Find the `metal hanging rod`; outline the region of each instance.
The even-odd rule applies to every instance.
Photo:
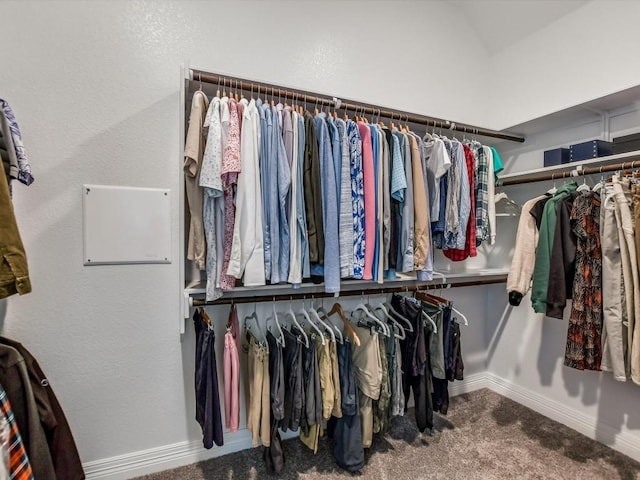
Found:
[[[344,291],[340,293],[339,297],[370,295],[379,295],[393,293],[413,292],[440,289],[445,289],[451,287],[463,287],[485,285],[500,283],[504,283],[506,279],[492,278],[491,279],[452,283],[436,284],[427,284],[397,287],[384,287],[369,289]],[[193,307],[212,305],[256,303],[261,303],[275,301],[283,301],[316,298],[327,298],[334,297],[334,293],[327,293],[323,292],[313,293],[297,293],[288,295],[284,294],[276,295],[266,295],[250,297],[223,298],[213,301],[206,301],[202,299],[192,298],[191,302]]]
[[[640,168],[640,161],[631,161],[629,162],[622,162],[596,167],[581,168],[580,165],[575,169],[569,171],[542,173],[534,175],[530,175],[508,179],[500,182],[500,185],[506,186],[520,184],[531,183],[543,181],[563,179],[569,177],[577,177],[595,174],[635,168],[637,163]]]
[[[420,124],[437,128],[454,130],[471,134],[522,143],[526,140],[523,136],[498,131],[455,122],[439,118],[421,115],[403,111],[379,108],[374,105],[365,105],[358,103],[348,102],[319,94],[240,78],[200,70],[190,69],[191,80],[203,83],[224,86],[233,90],[242,90],[286,98],[319,106],[329,106],[336,109],[350,110],[355,113],[366,114]]]

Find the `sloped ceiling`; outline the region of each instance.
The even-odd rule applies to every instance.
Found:
[[[493,55],[563,17],[587,4],[591,0],[443,0],[456,7],[465,17],[486,49],[489,55]]]

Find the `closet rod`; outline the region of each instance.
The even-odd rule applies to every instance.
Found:
[[[412,292],[439,289],[443,289],[451,287],[461,287],[485,285],[500,283],[504,283],[506,279],[498,279],[494,278],[492,279],[463,282],[438,284],[427,284],[397,287],[383,287],[370,289],[356,290],[352,290],[340,292],[339,297],[370,295],[378,295],[392,293]],[[193,298],[192,303],[193,307],[212,305],[258,303],[316,298],[327,298],[334,297],[334,293],[317,292],[319,293],[297,293],[289,295],[284,294],[276,295],[266,295],[250,297],[224,297],[214,301],[206,301],[202,299]]]
[[[434,117],[426,116],[403,111],[378,108],[377,106],[368,106],[357,103],[348,103],[341,100],[337,102],[332,98],[309,92],[281,87],[277,85],[264,83],[200,70],[191,69],[191,80],[221,86],[226,83],[227,88],[234,90],[238,89],[287,98],[321,106],[329,106],[336,109],[342,109],[356,113],[360,112],[395,120],[399,122],[403,121],[473,134],[521,143],[526,140],[523,136],[477,127],[472,125],[459,123]]]
[[[639,168],[640,166],[640,162],[636,161],[632,161],[630,162],[622,162],[604,166],[581,168],[579,164],[576,169],[568,171],[553,173],[543,173],[519,178],[517,177],[499,182],[500,185],[506,186],[520,184],[531,183],[550,180],[562,179],[568,177],[578,177],[595,174],[635,168],[637,162]]]

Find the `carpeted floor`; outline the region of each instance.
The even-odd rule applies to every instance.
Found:
[[[453,398],[448,417],[436,415],[436,431],[432,437],[420,435],[411,416],[394,419],[387,434],[381,437],[377,436],[368,454],[362,478],[380,480],[465,479],[553,479],[582,480],[592,479],[623,480],[640,479],[640,463],[508,399],[485,389]],[[330,441],[323,440],[315,457],[297,438],[284,442],[286,461],[285,470],[277,477],[266,472],[261,456],[262,448],[244,451],[195,464],[142,477],[138,480],[237,480],[278,478],[282,479],[329,480],[350,478],[351,475],[339,469],[333,461]]]

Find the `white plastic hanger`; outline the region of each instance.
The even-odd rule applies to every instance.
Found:
[[[260,327],[258,318],[255,309],[252,314],[245,317],[243,321],[245,328],[258,342],[262,346],[268,351],[268,343],[265,335]]]
[[[324,308],[322,304],[320,307],[312,309],[317,313],[319,318],[326,320],[325,322],[334,333],[339,339],[339,343],[342,344],[344,343],[344,338],[343,333],[339,326],[333,322]],[[313,304],[313,298],[312,300],[312,306]]]
[[[396,319],[398,319],[402,321],[406,324],[404,327],[405,330],[410,332],[413,333],[414,331],[413,327],[411,323],[408,319],[398,312],[392,307],[390,303],[384,303],[385,307],[387,308],[389,313],[393,315]]]
[[[272,316],[267,318],[266,322],[267,328],[274,336],[277,342],[283,347],[285,347],[285,338],[279,322],[278,315],[276,311],[275,302],[275,298],[273,299]],[[270,323],[272,324],[275,323],[277,331],[274,333],[273,329],[271,328]]]
[[[461,317],[464,322],[465,326],[468,326],[469,324],[467,319],[465,315],[463,314],[458,310],[452,306],[451,307],[452,311],[456,313],[459,317]]]
[[[309,348],[310,344],[309,339],[306,333],[302,327],[299,323],[294,312],[292,308],[291,301],[290,303],[289,311],[285,312],[285,317],[291,319],[295,327],[296,327],[303,338],[306,347]]]
[[[331,326],[323,321],[318,313],[315,308],[314,309],[312,304],[311,307],[307,310],[310,315],[311,319],[316,321],[314,323],[322,325],[324,327],[325,331],[329,333],[332,342],[336,343],[336,338],[334,330]],[[304,308],[304,303],[303,306]]]
[[[389,313],[383,303],[381,303],[375,307],[374,310],[378,310],[382,311],[386,318],[388,318],[395,327],[397,327],[399,334],[394,334],[395,337],[403,340],[407,337],[404,329],[402,325],[393,317]]]
[[[553,184],[552,188],[546,192],[550,195],[555,195],[557,191],[555,176],[555,174],[552,174],[552,178]]]
[[[321,342],[324,347],[325,343],[325,339],[324,335],[320,329],[311,319],[308,312],[307,311],[304,307],[304,303],[301,309],[298,313],[299,317],[300,315],[308,325],[310,327],[317,332],[321,339]]]
[[[427,312],[422,311],[423,317],[428,321],[429,321],[432,326],[434,335],[435,334],[437,334],[438,330],[437,331],[437,326],[435,322],[431,316],[426,313]]]
[[[364,304],[365,303],[359,303],[355,308],[352,313],[361,312],[365,314],[365,316],[380,326],[384,335],[388,337],[391,336],[387,329],[383,322],[380,321],[376,316],[372,314]]]
[[[583,183],[577,187],[576,191],[579,192],[587,192],[591,191],[590,187],[586,184],[586,176],[583,170]]]
[[[595,184],[592,190],[593,192],[597,192],[601,190],[604,186],[606,182],[605,181],[602,171],[602,166],[600,166],[600,177],[599,182]]]

